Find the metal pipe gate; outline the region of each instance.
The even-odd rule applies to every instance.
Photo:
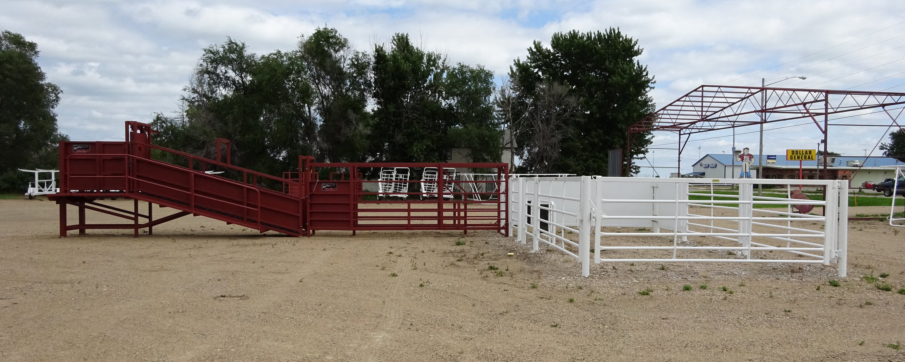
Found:
[[[304,228],[312,234],[318,230],[350,230],[354,234],[360,230],[460,230],[466,233],[471,230],[493,230],[508,236],[508,165],[504,163],[315,163],[311,156],[300,156],[298,173],[288,173],[283,176],[291,180],[290,187],[297,181],[301,188],[287,191],[306,200]],[[453,174],[462,169],[482,169],[485,173],[495,176],[484,180],[456,179]]]

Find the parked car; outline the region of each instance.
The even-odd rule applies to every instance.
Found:
[[[883,192],[884,196],[889,197],[893,195],[894,186],[896,190],[896,194],[900,195],[905,196],[905,177],[899,177],[897,181],[893,179],[889,178],[882,182],[874,185],[873,189],[878,192]]]

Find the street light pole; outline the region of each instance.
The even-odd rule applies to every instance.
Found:
[[[763,159],[764,150],[763,143],[764,123],[766,122],[766,112],[764,111],[767,107],[766,102],[766,90],[764,89],[767,85],[765,83],[765,78],[762,78],[761,103],[762,108],[760,114],[761,121],[760,124],[760,131],[759,156],[757,176],[759,178],[764,178],[763,172],[764,168]],[[776,84],[783,81],[794,78],[805,80],[806,76],[792,76],[772,83],[770,85]],[[758,183],[758,196],[762,196],[762,183]]]
[[[765,113],[763,111],[766,107],[766,91],[762,89],[761,93],[762,103],[762,112],[760,113],[761,120],[760,125],[760,135],[758,164],[757,177],[763,179],[764,177],[763,173],[764,168],[763,161],[763,155],[764,151],[763,144],[763,135],[765,118]],[[758,196],[762,196],[762,183],[758,183]],[[765,80],[766,79],[762,78],[762,88],[765,88]]]

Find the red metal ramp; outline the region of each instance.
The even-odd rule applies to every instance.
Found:
[[[140,228],[151,228],[156,225],[186,215],[200,215],[261,231],[272,231],[295,236],[304,235],[302,215],[304,210],[303,199],[282,191],[299,188],[292,181],[233,166],[227,162],[216,161],[195,156],[151,144],[151,134],[156,133],[149,125],[136,122],[126,122],[126,142],[60,142],[60,192],[50,198],[60,204],[61,236],[66,236],[67,230],[78,230],[82,234],[87,229],[133,229],[137,237]],[[154,221],[149,208],[146,215],[138,211],[138,200],[157,204],[182,211],[169,217]],[[96,211],[130,220],[132,224],[86,224],[85,209]],[[110,198],[126,198],[135,200],[134,210],[125,210],[104,205],[96,201]],[[66,205],[76,205],[79,211],[79,224],[66,226]],[[153,149],[155,153],[168,154],[176,163],[164,162],[150,158]],[[210,168],[221,170],[222,174],[205,173]],[[147,219],[147,223],[139,223],[140,218]]]

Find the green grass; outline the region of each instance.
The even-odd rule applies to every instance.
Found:
[[[707,285],[705,284],[701,284],[699,288],[703,290],[706,290],[707,289]]]
[[[898,290],[897,293],[903,295],[905,295],[905,288],[902,288]]]
[[[891,206],[892,198],[879,196],[859,197],[856,202],[854,196],[849,196],[849,206]],[[704,201],[711,200],[711,196],[699,196],[694,193],[689,193],[689,200],[695,200]],[[815,201],[823,201],[822,191],[817,193],[806,193],[809,199]],[[763,196],[768,197],[786,198],[788,196],[784,193],[764,193]],[[755,205],[754,208],[786,208],[786,205]],[[730,195],[738,195],[738,191],[714,191],[713,194]],[[738,200],[732,197],[717,197],[712,200],[727,201]],[[719,206],[734,207],[738,207],[738,204],[719,204]],[[700,193],[710,193],[708,191]]]
[[[19,194],[0,194],[0,200],[7,200],[18,199],[23,198],[23,195]]]
[[[882,273],[878,276],[881,278],[886,278],[890,275],[887,273]]]
[[[876,282],[878,278],[877,278],[873,275],[873,271],[870,272],[872,273],[868,276],[863,276],[862,279],[868,283],[872,284]]]
[[[886,344],[885,346],[892,349],[897,350],[899,350],[901,346],[901,342],[898,341],[894,344]]]
[[[892,291],[893,287],[891,285],[884,283],[876,283],[875,285],[877,289],[884,291]]]
[[[840,285],[840,283],[836,280],[829,280],[828,284],[834,287],[839,287]]]
[[[653,290],[648,288],[648,289],[643,290],[638,292],[639,295],[646,296],[650,295]]]
[[[690,285],[684,285],[683,287],[683,291],[690,291],[694,288]]]

